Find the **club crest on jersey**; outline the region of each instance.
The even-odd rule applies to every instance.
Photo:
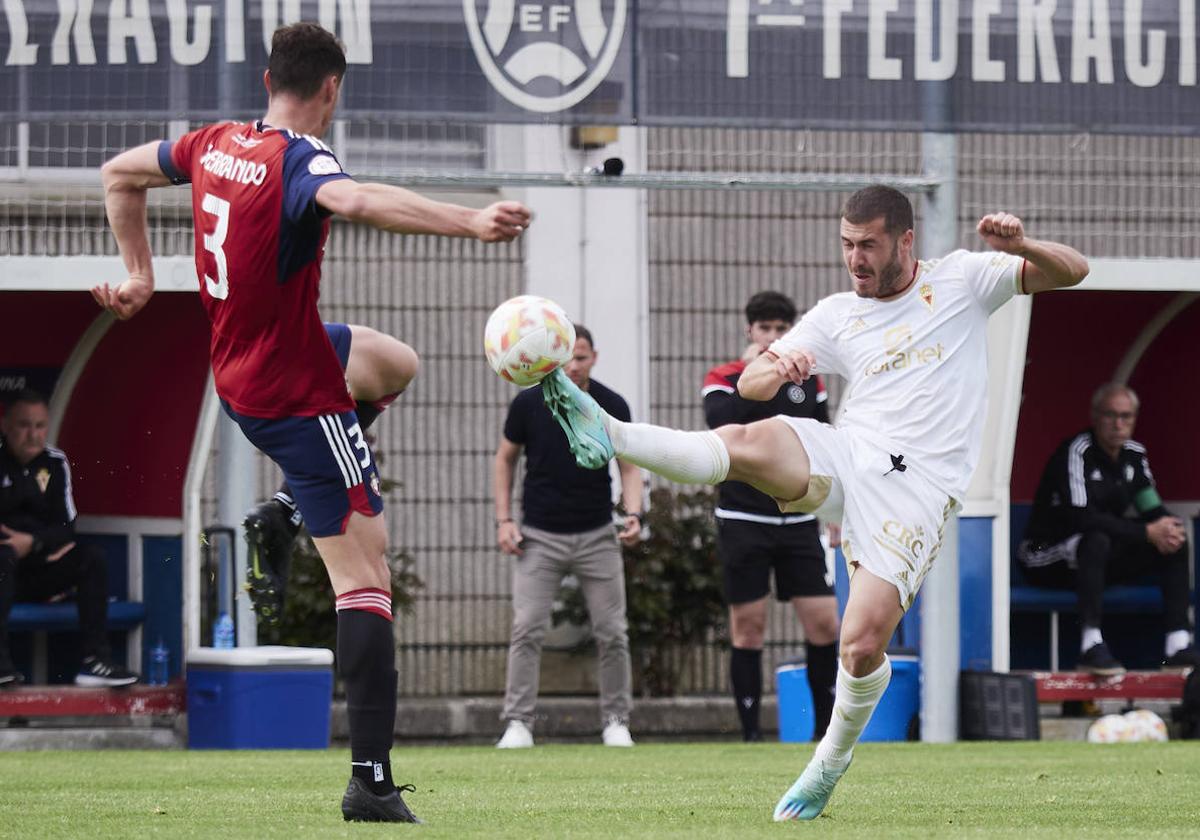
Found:
[[[797,404],[803,403],[807,397],[802,386],[795,384],[791,384],[787,390],[787,396],[790,401]]]
[[[577,0],[573,4],[524,2],[519,4],[514,0],[463,0],[465,21],[473,51],[487,79],[498,92],[515,105],[530,111],[550,113],[570,108],[592,93],[607,76],[621,47],[626,23],[628,0]]]
[[[47,491],[50,480],[50,473],[48,469],[42,468],[36,473],[35,478],[37,484],[40,490],[44,495]]]
[[[926,281],[919,287],[918,292],[921,299],[932,313],[934,306],[934,293],[932,285]]]

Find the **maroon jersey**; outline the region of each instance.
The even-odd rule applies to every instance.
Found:
[[[217,392],[238,414],[263,418],[336,414],[354,409],[341,366],[318,313],[320,271],[329,224],[328,213],[316,204],[316,190],[328,180],[348,177],[328,147],[315,138],[255,123],[223,123],[202,128],[159,147],[159,161],[164,173],[176,183],[192,182],[196,269],[200,284],[200,295],[211,322],[211,358]]]

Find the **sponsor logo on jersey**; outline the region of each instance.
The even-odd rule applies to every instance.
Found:
[[[1133,480],[1135,472],[1133,466],[1127,464],[1125,467],[1125,478],[1126,482],[1130,482]]]
[[[791,384],[787,390],[787,396],[790,401],[797,404],[803,403],[807,397],[802,386],[794,384]]]
[[[379,476],[377,473],[371,475],[370,483],[370,487],[373,493],[377,496],[381,496],[381,488]]]
[[[867,328],[868,324],[860,317],[857,317],[850,325],[848,329],[849,334],[853,335]]]
[[[45,495],[50,481],[50,470],[43,468],[36,473],[35,478],[37,484],[41,492]]]
[[[267,169],[265,164],[244,160],[216,149],[213,144],[209,144],[208,148],[200,160],[201,166],[207,171],[215,176],[243,184],[261,185],[265,180]]]
[[[5,474],[0,481],[0,488],[7,488],[11,487],[13,483],[9,475]]]
[[[866,376],[871,376],[922,365],[931,364],[942,361],[944,354],[944,347],[941,342],[925,347],[912,347],[912,331],[910,325],[904,324],[887,330],[883,337],[883,345],[884,357],[880,361],[869,364],[864,372]]]
[[[463,0],[465,20],[471,45],[480,66],[491,85],[509,101],[526,110],[544,113],[558,112],[577,104],[594,91],[607,76],[621,47],[627,16],[628,0],[577,0],[572,4],[516,3],[512,0]]]
[[[342,170],[339,163],[332,155],[324,154],[320,154],[313,157],[309,162],[307,168],[310,174],[317,176],[340,174]]]
[[[1095,481],[1102,481],[1102,476],[1100,469],[1094,469],[1090,475],[1088,479]]]
[[[231,140],[238,145],[248,149],[256,147],[262,143],[261,139],[236,134],[229,136]]]

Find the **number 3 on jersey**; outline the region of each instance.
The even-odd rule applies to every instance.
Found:
[[[229,290],[226,257],[223,247],[228,230],[230,202],[207,192],[202,199],[202,211],[216,217],[216,225],[212,234],[205,233],[203,237],[204,248],[213,254],[218,276],[216,282],[205,273],[204,277],[207,291],[213,299],[227,299]]]

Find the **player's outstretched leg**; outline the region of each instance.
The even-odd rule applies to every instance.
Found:
[[[613,446],[605,427],[606,414],[591,396],[586,393],[567,377],[560,367],[542,380],[543,397],[547,406],[567,436],[569,447],[579,466],[589,469],[601,469],[614,455]]]
[[[612,418],[591,397],[572,382],[560,367],[542,380],[543,394],[546,404],[566,434],[577,463],[583,468],[600,469],[615,455],[676,482],[718,484],[728,476],[730,465],[729,452],[718,434],[711,431],[683,431],[639,423],[626,423]]]

